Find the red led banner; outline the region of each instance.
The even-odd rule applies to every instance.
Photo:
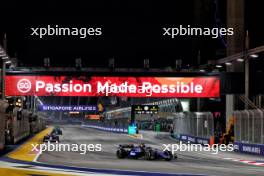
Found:
[[[109,96],[144,97],[220,97],[220,81],[218,77],[211,76],[207,77],[101,77],[94,76],[90,77],[80,76],[82,77],[57,76],[5,76],[5,92],[6,96],[23,96],[27,95],[48,96]]]

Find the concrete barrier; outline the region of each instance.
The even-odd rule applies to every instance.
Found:
[[[251,154],[260,155],[264,156],[264,144],[255,144],[245,143],[237,141],[235,141],[234,144],[234,151],[239,152]]]
[[[201,145],[208,144],[213,145],[211,144],[212,142],[209,138],[205,138],[193,136],[184,134],[177,134],[179,135],[174,135],[174,139],[175,138],[181,141],[193,143],[198,144],[203,144]]]

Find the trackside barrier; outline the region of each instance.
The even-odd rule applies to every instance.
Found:
[[[258,155],[260,155],[264,156],[264,144],[252,144],[244,143],[236,141],[234,143],[234,151],[246,153]]]
[[[211,145],[211,142],[209,138],[205,138],[192,136],[190,135],[180,134],[173,137],[181,141],[193,143],[198,144],[203,144],[201,145],[207,144]]]
[[[263,109],[256,109],[254,110],[249,110],[235,111],[233,112],[234,122],[234,133],[235,141],[239,141],[243,143],[258,144],[264,144],[264,113]]]
[[[264,110],[262,109],[254,109],[252,110],[247,110],[235,111],[233,112],[234,122],[234,136],[235,140],[234,145],[234,150],[240,152],[254,154],[260,155],[264,155]]]
[[[128,133],[128,129],[124,128],[117,128],[107,127],[92,125],[82,125],[83,127],[97,129],[97,130],[108,131],[118,133]]]
[[[178,113],[175,113],[169,117],[173,119],[173,125],[174,133],[172,136],[179,140],[187,142],[195,143],[200,144],[210,144],[210,145],[214,144],[214,139],[213,141],[214,135],[214,121],[213,116],[211,112],[182,112]]]

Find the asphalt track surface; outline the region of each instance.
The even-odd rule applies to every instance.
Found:
[[[210,152],[178,152],[178,159],[169,162],[167,161],[147,161],[143,159],[133,160],[135,159],[117,159],[115,154],[118,144],[134,143],[138,144],[143,142],[147,145],[161,149],[163,144],[173,144],[177,142],[169,137],[167,133],[143,132],[143,139],[139,139],[131,137],[125,134],[120,134],[101,131],[94,129],[86,128],[78,126],[62,126],[63,135],[60,137],[61,143],[70,144],[102,144],[102,151],[98,152],[88,152],[84,155],[82,155],[78,152],[54,152],[56,151],[50,152],[46,151],[41,154],[38,159],[38,162],[59,165],[83,167],[87,168],[104,169],[123,170],[138,171],[163,173],[186,174],[193,174],[225,176],[258,176],[264,176],[264,167],[245,164],[243,163],[226,160],[224,159],[232,157],[236,158],[241,156],[246,159],[257,160],[264,161],[264,157],[259,157],[248,155],[243,155],[232,152],[221,152],[217,154],[213,154]]]

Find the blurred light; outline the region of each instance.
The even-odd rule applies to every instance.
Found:
[[[96,120],[100,120],[100,115],[95,115],[91,114],[93,115],[85,115],[86,120],[87,119]]]
[[[222,68],[222,65],[216,65],[217,68]]]
[[[250,57],[253,58],[258,58],[258,55],[256,54],[251,54]]]
[[[224,63],[228,66],[233,65],[231,64],[233,63],[229,62]]]
[[[114,69],[115,67],[115,59],[114,58],[110,58],[108,61],[108,65],[110,69]]]
[[[245,60],[241,58],[238,58],[237,61],[239,62],[243,62]]]
[[[75,65],[77,68],[81,68],[82,66],[82,59],[81,58],[77,58],[76,60],[75,58]]]
[[[145,69],[149,69],[150,65],[149,59],[144,59],[144,67]]]
[[[205,71],[204,69],[202,69],[198,71],[202,72],[206,72]]]
[[[184,112],[186,112],[190,111],[190,102],[188,101],[182,101],[180,102]]]
[[[44,67],[50,67],[50,59],[48,58],[44,58]]]
[[[175,64],[176,62],[176,70],[180,70],[182,66],[182,60],[178,59],[179,60],[176,60]]]
[[[39,99],[38,98],[38,102],[42,105],[43,105],[42,101]]]
[[[4,60],[8,59],[8,55],[7,57],[6,55],[1,58]]]
[[[9,59],[9,61],[4,62],[7,64],[11,64],[12,63]]]
[[[77,111],[70,111],[69,114],[79,114],[81,112]]]

